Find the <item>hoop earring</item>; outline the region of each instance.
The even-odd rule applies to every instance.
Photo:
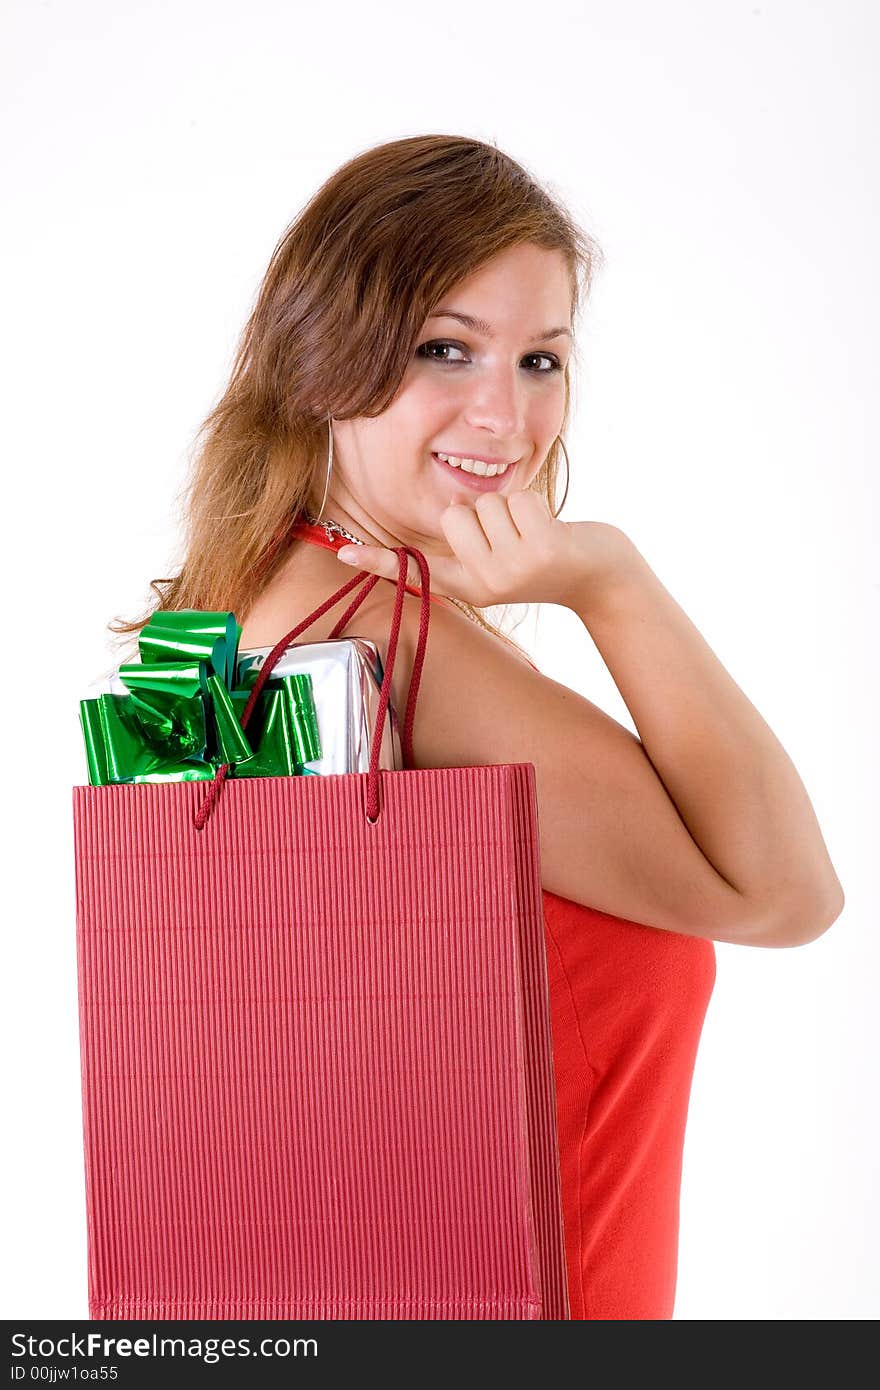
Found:
[[[320,521],[328,495],[333,458],[333,453],[334,449],[332,427],[332,419],[329,413],[327,417],[329,438],[327,464],[325,484],[321,505],[314,522]]]
[[[558,518],[564,506],[568,494],[570,478],[570,464],[566,446],[560,433],[557,437],[562,448],[564,454],[566,465],[566,483],[562,501],[560,505],[556,511],[552,513],[554,519]]]

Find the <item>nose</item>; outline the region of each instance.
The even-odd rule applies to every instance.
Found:
[[[471,388],[465,405],[464,416],[469,426],[489,433],[498,440],[512,441],[521,440],[525,432],[525,402],[524,383],[518,378],[516,366],[511,371],[499,365],[498,369],[475,374],[470,383]]]

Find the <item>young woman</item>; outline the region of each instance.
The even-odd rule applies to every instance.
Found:
[[[397,140],[358,155],[327,181],[282,237],[265,275],[224,395],[209,416],[188,494],[188,555],[177,578],[153,582],[161,607],[233,610],[243,623],[241,648],[270,646],[350,577],[343,560],[394,581],[397,544],[415,545],[428,558],[434,604],[413,745],[417,767],[532,761],[536,771],[569,1292],[573,1319],[664,1319],[672,1316],[676,1277],[681,1159],[694,1059],[715,975],[714,941],[780,948],[810,942],[839,917],[844,897],[807,794],[784,749],[625,533],[612,523],[560,520],[554,498],[566,424],[577,315],[599,259],[598,248],[527,172],[496,148],[465,137],[435,135]],[[586,699],[546,676],[480,610],[536,600],[571,607],[597,646],[633,718],[638,738]],[[404,709],[419,625],[418,569],[411,560],[392,700]],[[378,583],[358,611],[354,631],[385,647],[395,590]],[[342,611],[337,605],[308,631],[309,641],[326,639]]]

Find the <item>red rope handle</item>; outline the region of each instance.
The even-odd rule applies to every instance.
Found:
[[[384,673],[371,750],[371,757],[368,777],[366,819],[373,825],[379,818],[379,773],[380,737],[390,696],[391,682],[399,635],[405,592],[408,554],[412,554],[418,564],[422,581],[419,632],[407,700],[403,741],[404,767],[413,763],[412,737],[415,709],[428,635],[430,612],[430,577],[427,562],[423,554],[414,548],[401,546],[394,548],[398,556],[399,571]]]
[[[422,598],[420,608],[419,631],[408,693],[403,736],[403,754],[405,767],[414,763],[413,744],[412,744],[416,704],[428,638],[430,611],[430,575],[426,559],[420,551],[413,549],[412,553],[420,569]]]
[[[374,825],[379,815],[379,772],[380,738],[390,699],[391,683],[401,623],[408,565],[407,556],[412,554],[419,568],[422,582],[418,641],[408,693],[403,738],[404,767],[414,762],[412,742],[416,703],[428,636],[430,615],[430,575],[427,562],[421,551],[409,546],[393,547],[398,557],[399,570],[385,665],[372,743],[367,786],[366,811],[367,820]],[[252,711],[276,664],[292,642],[340,599],[359,585],[361,590],[334,626],[329,639],[338,637],[381,577],[377,575],[360,574],[355,576],[277,642],[266,658],[244,708],[240,721],[242,729],[246,729]],[[218,768],[193,819],[195,829],[202,830],[218,798],[231,764],[224,764]]]

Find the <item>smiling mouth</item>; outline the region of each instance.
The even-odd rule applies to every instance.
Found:
[[[498,477],[504,477],[516,465],[512,463],[503,464],[487,464],[481,460],[445,454],[437,451],[432,456],[451,468],[476,478],[487,479]]]

